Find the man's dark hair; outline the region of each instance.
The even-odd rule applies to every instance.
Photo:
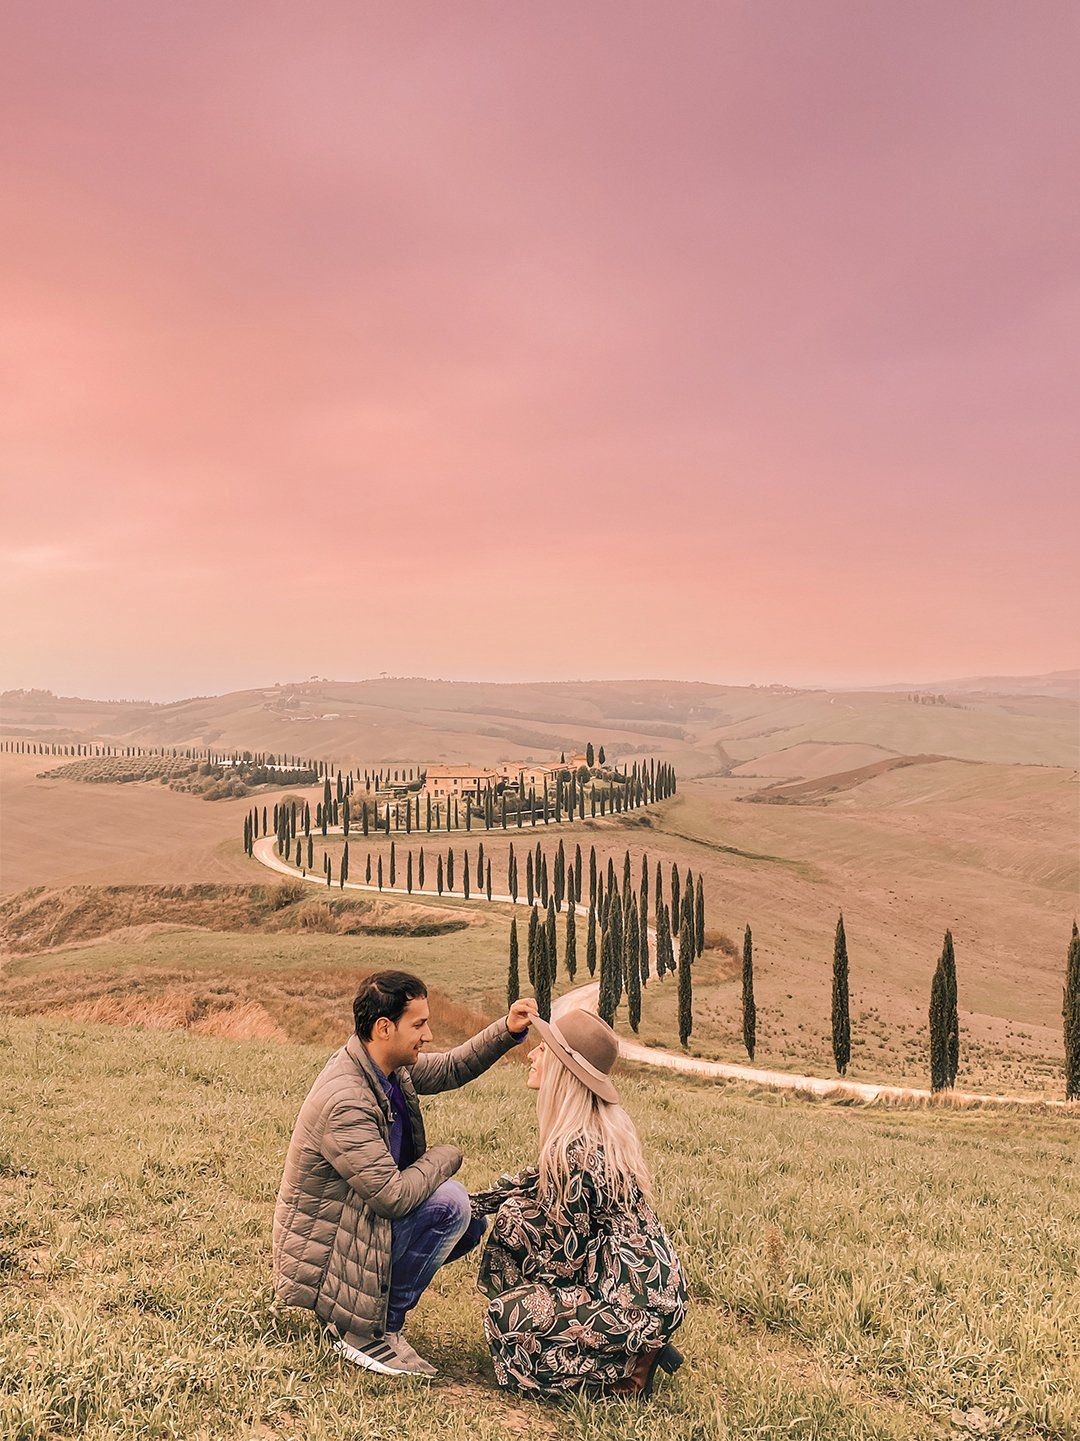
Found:
[[[356,1034],[363,1040],[370,1040],[374,1024],[380,1017],[386,1017],[396,1024],[411,1001],[428,995],[426,986],[417,976],[403,971],[383,970],[366,976],[361,980],[358,992],[353,1003],[353,1012]]]

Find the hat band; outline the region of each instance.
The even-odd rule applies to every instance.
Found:
[[[548,1022],[549,1027],[555,1034],[559,1042],[568,1055],[590,1075],[595,1079],[602,1081],[610,1081],[610,1073],[601,1071],[579,1052],[570,1045],[563,1034],[553,1022]]]

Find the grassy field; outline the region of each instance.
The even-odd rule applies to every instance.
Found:
[[[348,1371],[320,1343],[309,1315],[277,1309],[269,1287],[269,1236],[273,1199],[293,1116],[327,1049],[11,1018],[0,1023],[0,1434],[12,1441],[285,1438],[322,1441],[440,1438],[563,1437],[583,1441],[712,1441],[788,1437],[809,1441],[920,1441],[926,1438],[1023,1437],[1073,1441],[1080,1435],[1080,1153],[1074,1120],[1017,1114],[884,1112],[783,1101],[666,1077],[625,1075],[621,1083],[659,1175],[659,1208],[687,1265],[694,1305],[680,1338],[689,1362],[648,1407],[576,1402],[559,1408],[512,1400],[496,1391],[480,1333],[481,1305],[468,1261],[443,1272],[417,1312],[413,1337],[444,1373],[429,1387],[389,1383]],[[535,1118],[519,1069],[505,1062],[471,1087],[426,1104],[432,1140],[457,1140],[468,1157],[463,1179],[473,1187],[532,1156]]]

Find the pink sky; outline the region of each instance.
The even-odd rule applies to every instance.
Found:
[[[7,629],[2,684],[163,699],[317,674],[347,679],[380,673],[499,678],[657,677],[851,684],[1076,665],[1080,331],[1080,37],[1073,3],[572,3],[305,4],[9,3],[0,22],[0,128],[6,137],[0,202],[3,521],[0,578]]]

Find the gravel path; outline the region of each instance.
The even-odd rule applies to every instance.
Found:
[[[792,1091],[824,1098],[857,1100],[867,1102],[941,1102],[927,1089],[817,1077],[732,1063],[717,1062],[657,1048],[620,1036],[619,1053],[625,1060],[711,1079],[736,1080],[771,1089]],[[1037,1096],[1023,1096],[953,1091],[943,1098],[946,1104],[974,1105],[1045,1106],[1073,1111],[1077,1108],[1061,1100]],[[267,834],[254,842],[253,852],[256,859],[273,870],[323,889],[341,890],[339,883],[327,888],[325,879],[311,875],[304,877],[274,852],[276,837]],[[597,1009],[599,982],[590,982],[558,997],[552,1004],[553,1019],[573,1008]],[[398,887],[391,888],[346,880],[344,888],[407,899],[410,893]],[[443,899],[436,891],[413,887],[412,895]],[[516,904],[510,895],[492,893],[492,902]],[[482,888],[471,898],[476,903],[488,904]],[[654,927],[647,927],[655,955],[656,936]],[[587,918],[588,908],[578,904],[575,912]],[[516,903],[527,907],[527,899],[519,896]],[[463,900],[456,892],[452,899]]]

